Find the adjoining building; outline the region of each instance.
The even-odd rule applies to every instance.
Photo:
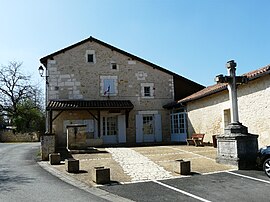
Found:
[[[227,88],[227,84],[215,84],[184,98],[179,100],[180,101],[169,103],[163,107],[171,110],[171,117],[174,117],[174,111],[181,110],[187,112],[187,121],[186,126],[189,136],[194,133],[204,133],[205,135],[204,142],[212,142],[212,136],[221,134],[224,132],[224,128],[231,122],[231,112],[229,100],[229,94]],[[249,81],[247,84],[242,84],[238,86],[238,99],[239,117],[240,121],[243,125],[247,126],[250,133],[259,135],[258,141],[260,147],[267,145],[270,145],[270,64],[257,70],[249,72],[243,75],[248,77]],[[175,127],[182,127],[180,125],[172,126]]]

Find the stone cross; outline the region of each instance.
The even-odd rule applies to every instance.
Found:
[[[248,82],[248,78],[245,76],[236,76],[236,64],[233,60],[226,62],[226,66],[228,70],[228,76],[226,76],[220,75],[216,76],[216,82],[219,83],[228,83],[229,96],[231,105],[231,117],[232,123],[239,123],[238,107],[237,98],[237,85],[240,84],[246,83]]]

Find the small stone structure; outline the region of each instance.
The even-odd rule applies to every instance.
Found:
[[[191,171],[190,161],[185,161],[181,159],[182,160],[176,160],[174,166],[174,172],[182,175],[189,175]]]
[[[69,124],[71,125],[67,125],[67,149],[70,150],[81,149],[85,149],[87,148],[86,135],[86,125],[84,124]]]
[[[67,172],[72,173],[78,173],[79,171],[79,160],[73,159],[66,159],[65,162],[65,167]]]
[[[106,184],[110,182],[110,168],[98,167],[94,167],[92,174],[92,179],[95,183],[100,184]]]
[[[49,161],[51,165],[59,165],[61,160],[60,153],[51,153],[53,154],[49,154]]]
[[[41,137],[41,156],[42,160],[43,160],[47,161],[49,158],[49,154],[54,153],[55,151],[55,134],[51,133],[46,133],[42,136]]]

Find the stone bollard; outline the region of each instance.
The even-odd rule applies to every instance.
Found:
[[[49,154],[49,161],[51,165],[59,165],[61,160],[60,155],[60,153],[53,153]]]
[[[79,160],[73,159],[66,159],[65,162],[65,167],[67,172],[72,173],[78,173],[79,171]]]
[[[191,171],[190,165],[190,161],[178,160],[177,159],[174,165],[174,172],[177,173],[181,174],[182,175],[189,175]]]
[[[97,184],[106,184],[110,182],[110,168],[98,167],[94,167],[92,174],[92,180]]]

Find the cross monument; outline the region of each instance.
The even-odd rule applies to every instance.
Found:
[[[236,76],[236,64],[233,60],[226,62],[226,66],[228,71],[228,76],[220,75],[216,76],[216,83],[227,83],[229,92],[229,98],[231,114],[231,123],[225,128],[224,133],[217,136],[217,142],[218,148],[216,161],[219,163],[229,164],[234,165],[241,169],[253,168],[256,163],[256,155],[258,148],[258,140],[257,142],[258,135],[255,135],[248,133],[248,128],[239,122],[238,106],[237,91],[237,86],[248,82],[248,78],[245,76]]]

